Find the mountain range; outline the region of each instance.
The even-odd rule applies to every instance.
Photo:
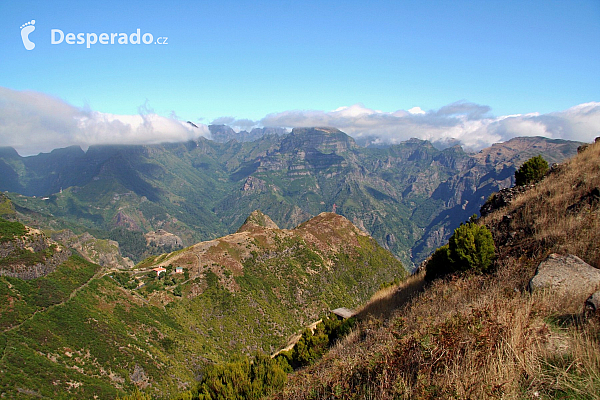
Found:
[[[194,141],[156,145],[91,146],[85,151],[78,147],[70,147],[35,156],[22,157],[12,148],[0,148],[0,190],[5,191],[17,208],[23,209],[33,225],[41,224],[56,230],[68,228],[77,234],[88,232],[100,239],[111,239],[120,243],[123,254],[137,261],[160,250],[147,250],[144,235],[160,230],[177,236],[185,247],[202,240],[209,240],[234,232],[254,209],[260,209],[283,228],[290,228],[322,212],[335,210],[374,238],[409,267],[416,265],[447,239],[457,225],[478,212],[485,199],[494,192],[512,184],[515,169],[528,158],[540,154],[550,163],[559,162],[575,154],[580,143],[536,137],[516,138],[472,154],[465,152],[459,145],[439,150],[427,141],[416,139],[385,147],[361,147],[349,136],[335,128],[297,128],[288,133],[281,129],[267,128],[239,136],[229,126],[211,126],[212,135],[219,141],[200,138]]]

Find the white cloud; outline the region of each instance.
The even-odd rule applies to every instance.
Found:
[[[412,114],[425,114],[425,110],[424,112],[420,107],[416,106],[408,110],[409,113]]]
[[[437,110],[424,111],[419,107],[391,112],[385,112],[368,108],[361,104],[341,107],[331,111],[309,110],[293,110],[270,114],[259,121],[229,117],[216,118],[212,123],[223,123],[236,128],[249,130],[256,126],[293,128],[298,127],[328,126],[337,128],[358,139],[367,138],[378,143],[397,143],[414,137],[429,140],[435,143],[460,143],[467,149],[475,150],[519,136],[542,136],[590,142],[600,135],[600,101],[577,105],[566,110],[545,114],[534,113],[510,115],[497,117],[490,115],[490,107],[462,101],[450,104]],[[201,136],[210,137],[208,126],[198,123],[198,129],[180,120],[173,111],[169,117],[159,116],[145,104],[140,106],[139,115],[118,115],[77,108],[59,99],[42,93],[30,91],[17,91],[0,87],[0,146],[13,146],[22,156],[72,145],[85,147],[96,144],[149,144],[190,140]]]
[[[224,116],[215,119],[210,123],[213,125],[227,125],[235,130],[249,130],[253,127],[257,127],[257,122],[249,119],[237,119],[234,117],[228,116]]]
[[[468,149],[475,150],[519,136],[542,136],[589,142],[600,135],[600,101],[578,105],[563,111],[546,114],[530,113],[496,117],[489,115],[490,107],[467,102],[457,102],[432,111],[425,112],[419,107],[414,107],[406,111],[385,112],[369,109],[360,104],[338,108],[332,111],[304,110],[285,111],[268,115],[259,122],[264,126],[299,127],[322,126],[330,126],[338,128],[356,138],[371,138],[379,143],[397,143],[414,137],[442,143],[454,143],[459,142]]]
[[[118,115],[80,109],[54,97],[42,93],[30,91],[17,91],[0,87],[0,145],[14,147],[22,156],[72,145],[88,146],[98,144],[149,144],[184,141],[210,135],[206,125],[197,124],[198,129],[180,120],[160,116],[148,110],[147,105],[141,106],[139,115]]]

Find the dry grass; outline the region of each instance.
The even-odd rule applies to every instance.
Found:
[[[543,256],[542,252],[570,253],[577,255],[591,265],[600,268],[600,209],[598,205],[600,198],[600,142],[589,146],[587,150],[560,167],[556,173],[550,175],[534,188],[520,196],[506,209],[499,210],[484,218],[483,222],[489,226],[498,226],[502,233],[512,232],[519,236],[530,236],[524,250],[531,256]],[[514,251],[510,243],[503,243],[507,252]],[[525,245],[519,240],[514,241],[521,245]],[[509,220],[504,216],[510,216]]]
[[[492,398],[505,399],[575,397],[594,399],[600,388],[600,361],[597,322],[566,318],[556,311],[563,308],[550,293],[531,295],[526,292],[515,292],[511,281],[497,282],[494,277],[461,277],[449,282],[436,282],[395,314],[388,322],[369,317],[318,364],[292,375],[286,389],[274,397],[281,399],[355,398],[360,399],[483,399]]]
[[[292,374],[284,391],[272,397],[279,399],[541,399],[559,398],[600,399],[600,319],[597,315],[587,319],[582,316],[583,304],[548,292],[531,294],[524,290],[540,259],[551,252],[571,253],[597,266],[600,261],[600,228],[599,205],[587,196],[600,186],[600,144],[595,144],[505,209],[485,217],[485,223],[493,230],[495,241],[505,241],[499,249],[500,260],[494,273],[484,276],[467,275],[434,282],[421,291],[418,276],[401,286],[381,293],[360,311],[361,323],[318,364]]]
[[[359,320],[364,320],[369,318],[373,318],[385,320],[389,318],[397,309],[403,306],[417,294],[422,290],[425,284],[424,271],[419,272],[419,273],[412,275],[400,283],[382,289],[375,293],[367,303],[358,309],[355,315]]]

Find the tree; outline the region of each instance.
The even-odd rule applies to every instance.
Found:
[[[493,239],[490,231],[484,225],[480,225],[470,222],[460,226],[455,230],[448,243],[450,257],[455,271],[461,271],[472,270],[479,273],[484,272],[490,267],[495,256],[495,249]]]
[[[483,225],[478,225],[473,219],[471,221],[456,228],[447,245],[442,246],[435,251],[427,263],[426,279],[430,280],[460,271],[473,271],[479,273],[485,272],[492,264],[495,257],[495,249],[493,239],[490,231]]]
[[[546,160],[540,155],[528,159],[515,173],[515,186],[521,186],[540,181],[545,176],[548,171],[548,164]]]
[[[448,243],[446,245],[439,247],[432,255],[427,262],[426,267],[426,279],[430,281],[438,277],[442,277],[448,273],[452,270]]]

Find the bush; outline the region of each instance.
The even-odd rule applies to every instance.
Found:
[[[290,366],[293,370],[312,364],[322,357],[327,351],[331,347],[341,338],[348,334],[356,323],[355,317],[344,320],[340,320],[335,314],[330,314],[322,318],[322,321],[317,324],[313,333],[310,329],[305,329],[301,337],[291,350],[281,353],[277,356],[277,360],[282,363],[284,371],[286,366]]]
[[[483,273],[491,266],[495,256],[495,249],[493,239],[490,231],[484,226],[471,221],[456,228],[447,245],[438,248],[433,254],[427,264],[426,279],[431,280],[435,278],[460,271],[473,271],[477,273]]]
[[[24,225],[18,222],[13,222],[0,218],[0,243],[12,241],[21,236],[25,235],[27,231]]]
[[[426,280],[432,280],[438,277],[443,276],[451,271],[451,264],[449,250],[449,245],[447,244],[440,247],[435,251],[427,262],[426,267]]]
[[[548,171],[548,164],[546,160],[540,155],[528,159],[515,173],[515,186],[521,186],[540,181],[545,176]]]
[[[190,398],[202,400],[231,399],[240,399],[257,400],[274,391],[282,388],[288,378],[278,362],[267,355],[258,352],[252,362],[245,358],[239,361],[222,364],[207,365],[202,378],[196,388],[177,396],[176,399]]]

